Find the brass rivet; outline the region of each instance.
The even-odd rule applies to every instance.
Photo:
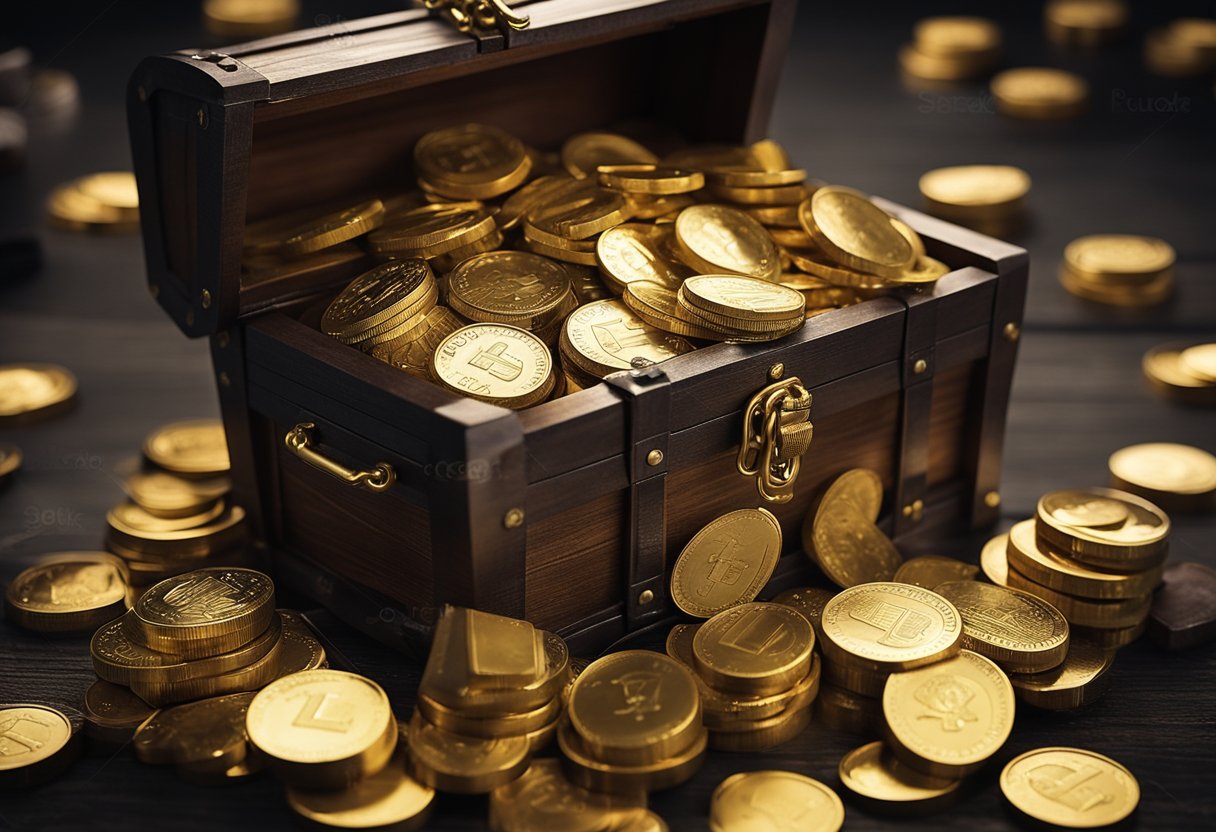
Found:
[[[219,380],[221,385],[225,387],[231,387],[231,380],[229,374],[225,371],[221,371],[219,374]]]
[[[226,349],[230,343],[230,338],[229,333],[225,331],[217,334],[217,346],[221,349]]]
[[[783,376],[785,368],[784,369],[784,364],[779,362],[771,366],[768,371],[768,376],[771,381],[777,381]]]
[[[664,456],[663,452],[658,449],[653,449],[648,454],[646,458],[647,464],[651,466],[656,466],[662,463]]]
[[[1001,495],[996,490],[987,492],[984,496],[984,502],[987,507],[994,509],[998,507],[1001,503]]]
[[[203,108],[199,108],[196,113],[197,121],[200,128],[206,128],[207,124],[207,116],[205,111]]]
[[[1016,323],[1012,322],[1008,322],[1003,327],[1002,332],[1005,339],[1011,342],[1016,342],[1020,336],[1020,329]]]
[[[201,293],[201,304],[204,309],[208,309],[211,305],[212,299],[211,292],[207,289],[203,289]]]
[[[925,359],[917,359],[913,366],[913,370],[914,374],[922,374],[928,369],[928,365]]]
[[[913,502],[912,506],[914,512],[918,512],[923,511],[924,503],[922,499],[918,499]]]
[[[647,589],[641,592],[638,597],[638,604],[644,606],[650,604],[654,599],[654,591]]]
[[[152,298],[156,299],[159,294],[159,285],[152,283],[148,283],[148,290]]]
[[[519,528],[523,523],[525,518],[525,514],[523,510],[519,508],[511,508],[506,513],[503,520],[504,526],[509,529]]]
[[[913,507],[911,504],[903,505],[902,512],[903,516],[908,517],[912,515],[913,511]]]

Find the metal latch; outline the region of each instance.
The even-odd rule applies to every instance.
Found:
[[[527,27],[530,21],[529,17],[516,15],[504,0],[420,0],[425,9],[441,12],[452,21],[459,31],[467,33],[476,33],[487,30],[497,30],[504,33],[507,29],[521,30]]]
[[[782,503],[792,500],[794,484],[800,469],[801,457],[809,447],[813,434],[813,424],[810,420],[812,396],[796,376],[770,383],[751,398],[744,411],[743,433],[737,464],[739,472],[745,476],[755,477],[758,491],[765,502]]]

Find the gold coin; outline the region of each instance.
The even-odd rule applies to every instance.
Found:
[[[294,26],[300,7],[299,0],[204,0],[203,15],[207,30],[214,35],[245,40],[264,37],[290,31]]]
[[[527,330],[502,324],[474,324],[454,332],[437,345],[432,361],[432,372],[441,385],[454,392],[485,402],[515,409],[525,408],[543,401],[552,392],[555,381],[552,357],[544,342]]]
[[[561,193],[576,186],[578,181],[564,174],[539,176],[513,192],[507,197],[494,217],[499,228],[505,231],[516,227],[525,217],[548,201],[559,198]]]
[[[902,559],[891,540],[861,513],[852,503],[842,500],[829,501],[825,500],[814,514],[810,538],[812,546],[807,552],[828,578],[843,588],[879,581],[890,581],[902,563]]]
[[[56,187],[47,202],[48,219],[53,226],[70,231],[106,233],[121,233],[139,230],[138,212],[133,215],[120,207],[106,204],[96,197],[87,194],[80,190],[77,182],[70,182]]]
[[[680,287],[680,296],[686,304],[702,312],[725,316],[740,325],[753,321],[786,321],[791,318],[802,318],[805,310],[805,299],[799,292],[770,281],[749,277],[729,275],[701,275],[687,278]]]
[[[922,175],[919,181],[919,188],[930,212],[944,216],[970,219],[996,215],[1001,216],[1019,209],[1031,185],[1030,177],[1024,170],[1012,166],[998,165],[968,165],[934,169]]]
[[[122,562],[108,553],[81,552],[57,554],[43,558],[39,563],[19,573],[9,584],[5,593],[5,612],[8,619],[19,626],[35,631],[63,633],[92,630],[126,611],[127,583]]]
[[[195,529],[211,522],[223,515],[226,507],[222,500],[217,500],[196,514],[172,518],[161,517],[148,512],[134,502],[119,503],[107,512],[107,523],[113,527],[121,529],[134,536],[144,533],[151,535]]]
[[[0,484],[2,484],[20,468],[23,458],[21,450],[14,445],[0,444]]]
[[[1216,504],[1216,456],[1196,447],[1172,443],[1147,443],[1127,447],[1115,452],[1109,459],[1108,466],[1114,487],[1141,495],[1159,505],[1172,510],[1204,510]]]
[[[1165,345],[1151,348],[1142,358],[1142,371],[1145,379],[1155,391],[1169,398],[1188,403],[1207,405],[1216,404],[1216,382],[1212,382],[1191,373],[1181,362],[1181,356],[1185,348],[1174,345]]]
[[[938,16],[919,20],[914,29],[914,37],[918,48],[927,54],[948,56],[998,50],[1001,45],[1001,31],[997,24],[984,18],[965,16]]]
[[[226,436],[221,421],[213,419],[171,423],[152,432],[144,440],[143,453],[151,463],[170,472],[184,476],[214,476],[228,473],[230,466]]]
[[[877,812],[904,815],[929,814],[946,808],[957,799],[961,780],[928,777],[905,766],[885,750],[882,742],[871,742],[846,754],[839,763],[839,776],[843,785],[863,801],[867,808]]]
[[[445,306],[436,306],[424,315],[420,325],[406,334],[395,339],[373,346],[370,355],[420,378],[430,379],[430,364],[436,347],[448,336],[467,324]]]
[[[385,213],[384,205],[377,198],[317,218],[308,223],[288,232],[279,247],[288,256],[300,256],[325,249],[368,233],[383,224]]]
[[[231,484],[227,478],[216,478],[209,480],[190,480],[161,471],[143,471],[126,478],[123,485],[128,496],[145,511],[157,517],[170,519],[194,516],[200,514],[209,506],[214,504],[230,490]]]
[[[152,649],[176,654],[188,659],[203,658],[236,649],[265,631],[274,617],[274,584],[268,576],[255,570],[212,566],[162,581],[145,591],[133,607],[135,631],[130,634]]]
[[[403,257],[434,257],[458,249],[495,231],[496,225],[493,216],[486,211],[479,201],[429,204],[395,215],[367,236],[367,245],[373,253]]]
[[[1060,44],[1089,47],[1100,45],[1116,38],[1127,25],[1129,14],[1128,4],[1122,0],[1051,0],[1044,7],[1045,32],[1051,40]]]
[[[1165,558],[1170,527],[1169,518],[1150,502],[1125,492],[1108,489],[1092,488],[1083,490],[1050,492],[1041,498],[1036,509],[1036,532],[1046,541],[1082,563],[1118,571],[1135,571],[1159,565]],[[1078,525],[1069,521],[1079,513],[1096,509],[1111,501],[1124,504],[1128,515],[1123,521],[1106,525]]]
[[[458,199],[486,199],[508,192],[522,183],[531,169],[531,162],[522,143],[502,130],[482,124],[466,124],[433,131],[422,136],[415,145],[414,158],[417,175],[427,186],[446,197]]]
[[[91,740],[110,745],[122,745],[131,740],[137,728],[152,716],[156,710],[125,687],[99,679],[87,689],[84,696],[85,730]]]
[[[538,206],[529,213],[525,223],[525,234],[547,245],[563,247],[567,240],[584,240],[623,222],[627,219],[628,207],[623,197],[619,194],[599,188],[590,183],[585,183],[568,190],[561,191],[545,204]]]
[[[595,252],[600,271],[611,287],[621,292],[631,283],[642,281],[653,282],[673,291],[677,290],[684,279],[693,273],[690,269],[668,255],[673,235],[669,228],[637,223],[625,223],[609,229],[601,234],[596,241]]]
[[[0,364],[0,425],[11,425],[51,417],[68,409],[74,401],[77,390],[77,382],[75,376],[65,368],[52,364]]]
[[[1089,94],[1088,84],[1079,76],[1059,69],[1039,67],[1022,67],[1003,71],[992,79],[990,87],[999,111],[1012,117],[1032,119],[1057,119],[1073,117],[1085,108]]]
[[[883,496],[883,487],[881,479],[874,470],[863,468],[855,468],[844,472],[834,479],[822,496],[820,504],[832,504],[839,500],[849,503],[858,510],[866,520],[872,523],[877,521],[881,507]]]
[[[418,782],[406,772],[406,754],[398,749],[391,762],[380,771],[340,791],[312,791],[288,787],[286,791],[287,802],[296,815],[315,826],[326,829],[390,829],[394,832],[407,832],[423,828],[427,822],[435,795],[435,790]]]
[[[0,705],[0,727],[4,728],[0,736],[0,786],[16,789],[26,789],[52,778],[62,772],[74,759],[79,747],[72,723],[64,713],[54,708],[29,704]]]
[[[1036,595],[1056,607],[1071,625],[1107,629],[1117,629],[1130,628],[1142,623],[1149,613],[1152,600],[1151,594],[1126,599],[1104,600],[1090,600],[1062,593],[1035,582],[1011,567],[1007,576],[1007,585]]]
[[[296,673],[273,682],[255,695],[248,711],[245,726],[249,741],[266,757],[269,764],[293,787],[312,789],[344,788],[383,769],[388,764],[397,740],[397,727],[386,694],[375,682],[352,673],[323,669]]]
[[[822,638],[821,620],[824,607],[835,595],[833,591],[816,587],[791,588],[780,593],[772,599],[773,603],[785,604],[795,609],[805,616],[812,625],[817,637]]]
[[[751,602],[734,607],[717,614],[698,629],[693,641],[694,660],[699,674],[713,687],[721,691],[761,696],[785,690],[807,675],[816,636],[808,620],[793,608],[780,604],[761,602]]]
[[[1197,378],[1210,382],[1216,382],[1216,343],[1207,343],[1188,347],[1179,354],[1179,364],[1184,370]]]
[[[647,765],[683,752],[702,729],[701,706],[696,683],[689,669],[666,655],[640,650],[628,650],[611,654],[591,663],[576,679],[569,695],[568,718],[587,750],[599,760],[620,765]]]
[[[902,45],[898,53],[899,62],[906,78],[913,82],[921,80],[930,81],[955,82],[976,78],[988,72],[997,62],[1000,55],[999,50],[975,52],[960,52],[953,54],[930,54],[921,50],[916,43]],[[922,85],[913,83],[918,88]]]
[[[1074,561],[1037,537],[1033,519],[1016,524],[1010,531],[1005,555],[1008,565],[1031,580],[1048,588],[1071,595],[1098,600],[1126,599],[1137,598],[1152,592],[1161,582],[1163,564],[1141,572],[1121,573],[1096,570]]]
[[[529,734],[555,722],[561,713],[562,705],[560,698],[556,697],[538,709],[500,716],[468,716],[457,710],[448,708],[423,694],[419,694],[417,705],[422,717],[437,727],[455,734],[486,739]]]
[[[516,242],[521,249],[567,263],[571,263],[583,266],[595,266],[597,262],[595,252],[595,240],[587,240],[565,241],[562,246],[554,245],[533,239],[537,232],[530,223],[525,222],[523,229],[523,236]]]
[[[524,735],[482,739],[468,737],[448,732],[426,721],[416,710],[408,725],[408,750],[415,778],[424,784],[441,791],[460,794],[487,793],[516,779],[528,768],[530,755],[529,741]]]
[[[561,150],[562,165],[569,174],[579,179],[594,177],[601,165],[643,164],[654,165],[659,161],[656,156],[637,142],[620,135],[609,133],[592,132],[578,134],[567,139]]]
[[[599,183],[605,187],[640,194],[661,195],[684,194],[701,189],[705,183],[704,175],[699,172],[693,172],[647,164],[626,164],[622,165],[600,165],[597,169]]]
[[[799,217],[804,229],[813,237],[817,245],[837,262],[854,269],[888,278],[897,278],[915,261],[915,253],[911,243],[895,227],[886,213],[857,191],[836,187],[825,187],[818,190],[799,206]]]
[[[836,832],[844,823],[845,811],[840,799],[832,789],[819,781],[794,772],[769,770],[735,774],[722,781],[711,795],[710,825],[713,830],[775,829],[795,828],[804,832]]]
[[[1015,706],[1013,689],[1006,675],[990,659],[965,649],[957,657],[915,670],[892,673],[883,691],[883,710],[887,725],[887,737],[896,756],[908,766],[929,776],[959,778],[978,769],[1002,747],[1012,730]]]
[[[589,791],[570,782],[563,773],[560,761],[553,759],[537,759],[532,761],[526,772],[514,781],[493,790],[490,795],[489,822],[495,832],[538,832],[547,828],[564,832],[603,832],[608,829],[619,811],[642,806],[645,802],[644,796],[616,796]]]
[[[1120,285],[1091,278],[1080,275],[1064,264],[1059,271],[1060,284],[1070,293],[1086,301],[1129,308],[1140,308],[1163,302],[1172,294],[1175,283],[1172,270],[1158,274],[1145,283],[1132,286]]]
[[[1128,817],[1138,806],[1141,791],[1134,776],[1122,765],[1102,755],[1082,749],[1055,747],[1032,750],[1015,758],[1003,768],[999,781],[1002,794],[1016,809],[1032,818],[1058,827],[1075,828],[1093,828],[1111,825]]]
[[[768,581],[780,557],[782,546],[781,528],[776,518],[765,509],[740,509],[716,518],[698,532],[682,550],[672,570],[671,591],[673,602],[684,612],[695,617],[708,618],[730,607],[752,601]]]
[[[526,252],[500,251],[480,254],[465,260],[447,276],[447,301],[455,311],[475,321],[509,323],[526,328],[544,325],[573,291],[569,275],[561,265],[547,258]]]
[[[380,334],[398,324],[426,293],[435,277],[425,261],[418,259],[403,259],[381,264],[355,278],[333,300],[322,315],[321,327],[327,334],[348,340]]]
[[[107,547],[123,555],[129,562],[133,560],[151,561],[167,559],[181,562],[225,551],[243,540],[245,533],[245,512],[240,506],[233,506],[204,525],[153,532],[149,523],[140,528],[129,525],[124,518],[135,511],[121,506],[107,513]],[[145,519],[153,517],[145,513],[141,513]],[[166,524],[173,522],[161,520]]]
[[[692,350],[692,345],[685,339],[662,331],[648,325],[617,299],[589,303],[579,308],[567,318],[562,333],[562,353],[573,361],[582,371],[599,378],[616,371],[633,369],[660,362]]]
[[[157,711],[138,727],[133,742],[133,748],[140,761],[151,764],[190,766],[204,764],[209,768],[222,770],[240,763],[247,755],[245,731],[246,715],[254,696],[251,692],[205,699]]]
[[[877,291],[887,289],[894,284],[886,278],[879,277],[870,273],[843,266],[833,261],[819,249],[796,249],[790,248],[783,251],[790,259],[793,266],[806,273],[817,277],[831,284],[856,289]]]
[[[279,610],[280,616],[283,622],[282,643],[280,649],[278,672],[276,678],[280,678],[303,671],[321,669],[329,666],[325,649],[314,636],[311,629],[302,622],[295,623],[284,613],[287,611]]]
[[[137,184],[133,173],[125,171],[119,172],[105,172],[87,175],[75,181],[78,190],[85,195],[94,199],[107,206],[120,210],[126,218],[138,220],[138,210],[139,206]]]
[[[896,571],[892,581],[899,583],[905,583],[933,590],[940,584],[950,581],[963,581],[974,580],[980,571],[977,566],[947,557],[929,555],[916,557],[904,562]]]
[[[1114,661],[1114,651],[1086,638],[1079,638],[1074,635],[1070,640],[1068,653],[1063,663],[1055,668],[1032,674],[1010,673],[1009,678],[1018,699],[1032,706],[1049,710],[1072,710],[1093,702],[1109,689],[1110,679],[1108,672]]]
[[[1036,596],[1013,589],[970,580],[948,582],[938,585],[935,591],[955,605],[962,617],[964,629],[963,646],[990,659],[1009,672],[1032,673],[1048,670],[1061,664],[1067,653],[1069,641],[1069,624],[1057,609]]]
[[[824,637],[822,647],[825,659],[879,671],[907,670],[940,661],[957,654],[961,648],[962,622],[957,609],[945,599],[931,591],[904,584],[880,582],[859,585],[845,590],[834,597],[824,608],[822,622]]]
[[[687,781],[699,770],[704,761],[708,742],[708,732],[700,726],[687,746],[674,754],[652,763],[633,765],[625,765],[606,762],[591,754],[584,745],[581,736],[566,722],[558,728],[557,737],[559,749],[566,762],[565,773],[576,784],[593,791],[628,796],[671,788]]]
[[[749,206],[744,209],[747,214],[760,222],[769,229],[778,228],[782,229],[801,230],[797,206]]]
[[[1158,238],[1136,235],[1112,234],[1088,235],[1074,240],[1064,249],[1064,262],[1074,274],[1103,283],[1125,286],[1142,284],[1173,267],[1176,257],[1175,251],[1169,243]]]
[[[677,292],[658,284],[647,281],[636,281],[627,285],[620,300],[645,323],[660,330],[684,337],[715,341],[725,339],[729,334],[699,321],[680,304]]]
[[[775,244],[761,225],[751,217],[735,208],[719,205],[693,205],[681,211],[674,225],[677,244],[684,260],[702,274],[735,274],[773,281],[781,274],[781,261]]]

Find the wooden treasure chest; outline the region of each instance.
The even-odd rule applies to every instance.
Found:
[[[442,15],[419,9],[300,31],[214,51],[174,53],[144,60],[131,78],[128,106],[150,290],[187,336],[209,338],[232,464],[234,500],[244,506],[282,584],[302,589],[353,624],[407,647],[446,602],[514,616],[566,636],[576,648],[600,646],[672,614],[667,583],[674,558],[697,530],[724,511],[763,504],[780,519],[786,547],[775,581],[788,583],[806,567],[798,530],[822,485],[849,467],[873,468],[885,484],[881,528],[908,547],[996,520],[1004,425],[1029,266],[1024,250],[881,200],[877,203],[920,233],[929,254],[952,269],[932,286],[901,289],[811,318],[798,332],[768,343],[715,343],[518,412],[464,398],[323,335],[311,313],[372,264],[362,251],[322,259],[306,269],[252,273],[241,270],[246,227],[308,205],[325,205],[412,183],[411,148],[428,130],[469,121],[493,125],[546,152],[579,132],[614,129],[699,143],[749,143],[764,137],[794,13],[793,0],[541,0],[520,6],[527,27],[461,31]],[[741,447],[767,448],[759,394],[792,383],[811,392],[813,437],[783,503],[762,501],[754,477],[741,474]]]

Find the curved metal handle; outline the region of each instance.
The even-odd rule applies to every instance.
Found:
[[[373,469],[361,470],[349,468],[323,455],[315,449],[313,431],[317,428],[314,422],[300,422],[284,436],[284,444],[293,453],[309,465],[353,486],[361,486],[375,492],[386,491],[396,480],[395,470],[388,463],[380,462]]]

